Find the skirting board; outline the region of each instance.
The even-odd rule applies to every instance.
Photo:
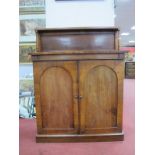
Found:
[[[109,134],[89,134],[73,135],[43,135],[37,134],[36,137],[36,142],[38,143],[42,143],[59,142],[102,142],[106,141],[104,142],[117,141],[123,141],[124,139],[124,133],[111,133]]]

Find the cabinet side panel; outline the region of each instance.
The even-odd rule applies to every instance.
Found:
[[[49,128],[56,129],[74,128],[73,108],[73,93],[72,95],[73,89],[73,84],[72,79],[69,73],[64,69],[60,67],[50,67],[45,71],[41,77],[40,86],[42,112],[43,128]]]

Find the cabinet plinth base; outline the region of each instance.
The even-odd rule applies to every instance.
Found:
[[[123,141],[124,139],[124,133],[111,133],[109,134],[89,134],[73,135],[47,135],[37,134],[36,137],[36,142],[38,143],[42,143],[59,142],[102,142],[119,141]]]

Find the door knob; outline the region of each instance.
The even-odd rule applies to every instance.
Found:
[[[82,99],[83,97],[84,96],[79,96],[79,99]]]

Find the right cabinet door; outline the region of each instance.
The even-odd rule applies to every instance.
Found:
[[[97,60],[93,61],[81,61],[79,64],[79,70],[80,80],[79,84],[80,106],[80,129],[81,133],[85,134],[88,133],[104,133],[121,132],[122,130],[122,111],[123,89],[124,67],[124,63],[120,61],[114,60]]]

